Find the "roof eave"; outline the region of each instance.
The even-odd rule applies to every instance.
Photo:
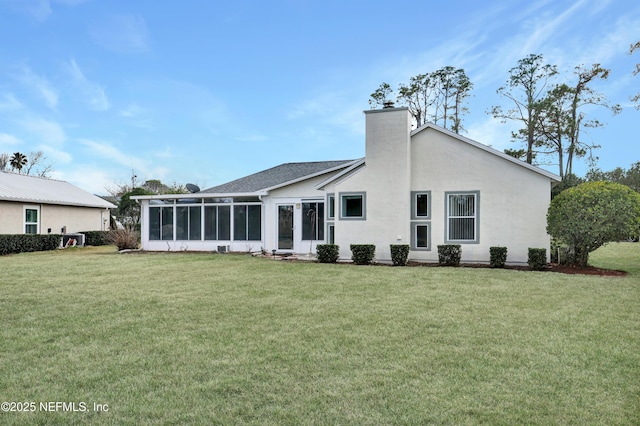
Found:
[[[130,199],[135,200],[151,200],[174,199],[204,198],[222,198],[237,197],[264,196],[268,194],[267,191],[262,191],[248,192],[226,193],[215,193],[201,192],[185,194],[170,194],[148,195],[131,196]]]
[[[361,158],[353,161],[349,167],[345,169],[341,172],[334,175],[324,181],[321,182],[315,186],[315,189],[322,190],[324,187],[348,174],[359,167],[365,163],[365,158]]]
[[[107,202],[107,205],[97,205],[93,204],[77,203],[65,201],[49,200],[38,199],[20,198],[13,198],[1,197],[0,201],[14,202],[36,204],[59,205],[64,206],[79,207],[108,209],[113,208],[117,208],[117,206]]]

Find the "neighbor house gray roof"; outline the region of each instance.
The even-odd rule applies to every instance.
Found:
[[[9,201],[29,203],[47,204],[104,208],[115,208],[116,206],[67,182],[63,181],[7,172],[0,172],[0,201]]]
[[[307,162],[291,163],[286,163],[254,174],[203,190],[199,193],[214,193],[218,194],[263,192],[297,182],[306,179],[348,167],[358,160],[340,160],[336,161]]]

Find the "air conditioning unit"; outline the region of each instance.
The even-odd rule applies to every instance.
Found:
[[[83,234],[77,233],[73,234],[66,234],[62,236],[62,243],[63,247],[72,246],[84,246],[85,244],[85,235]]]
[[[230,246],[228,245],[218,245],[217,248],[217,252],[220,253],[226,253],[230,251]]]

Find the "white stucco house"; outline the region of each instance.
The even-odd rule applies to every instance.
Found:
[[[409,244],[411,260],[438,262],[438,244],[462,244],[462,262],[488,262],[490,246],[507,246],[509,263],[527,263],[528,247],[549,248],[550,239],[546,232],[546,217],[552,186],[560,181],[560,177],[509,156],[480,143],[432,124],[412,130],[410,113],[406,107],[366,111],[366,138],[365,157],[355,160],[289,163],[191,194],[134,197],[142,203],[142,247],[146,250],[276,251],[280,253],[315,253],[316,244],[334,243],[339,245],[341,258],[351,258],[350,244],[375,244],[377,261],[391,260],[389,244]]]
[[[0,234],[57,234],[76,233],[84,231],[107,230],[110,222],[110,208],[116,208],[116,206],[67,182],[63,181],[7,172],[0,172]]]

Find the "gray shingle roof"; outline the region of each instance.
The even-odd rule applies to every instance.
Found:
[[[116,206],[67,182],[63,181],[43,178],[7,172],[0,172],[0,200],[9,201],[48,204],[105,208],[115,208]]]
[[[287,163],[223,184],[206,189],[201,191],[201,193],[246,193],[257,192],[281,186],[305,178],[319,175],[328,172],[346,167],[352,164],[355,160],[339,160],[337,161]]]

